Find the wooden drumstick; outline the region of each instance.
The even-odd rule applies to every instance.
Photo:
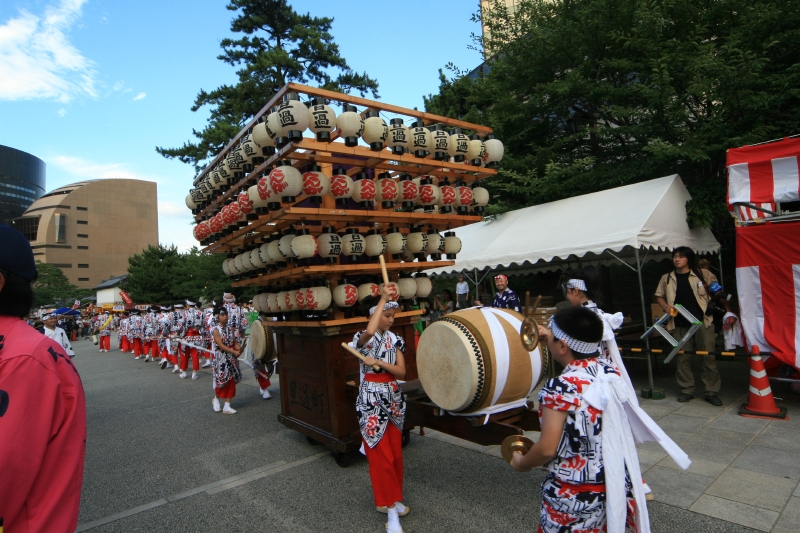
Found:
[[[365,361],[365,357],[359,352],[344,342],[340,344],[344,349],[348,351],[353,355],[357,357],[363,362]],[[381,370],[380,366],[376,364],[372,365],[373,370],[379,371]]]
[[[383,254],[379,255],[379,260],[384,284],[387,285],[389,284],[389,280],[385,261],[383,255],[381,255]]]

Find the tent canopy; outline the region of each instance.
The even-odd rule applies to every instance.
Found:
[[[678,174],[644,182],[521,209],[505,213],[492,220],[479,222],[461,228],[456,232],[464,244],[454,266],[431,270],[431,274],[450,275],[461,272],[488,269],[513,270],[517,272],[539,272],[577,266],[568,264],[580,260],[580,264],[608,264],[622,261],[629,265],[636,265],[636,250],[645,250],[645,260],[658,260],[668,256],[668,251],[680,246],[687,246],[699,253],[719,252],[720,246],[709,229],[690,229],[686,221],[686,203],[691,197]]]

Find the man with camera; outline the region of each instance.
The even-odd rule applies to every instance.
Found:
[[[685,318],[674,310],[674,305],[679,304],[704,323],[683,346],[683,350],[715,352],[715,335],[713,321],[714,309],[721,309],[727,303],[720,295],[722,289],[717,282],[716,277],[708,270],[695,268],[695,252],[687,247],[678,247],[673,252],[673,262],[675,270],[662,276],[655,293],[658,304],[673,317],[668,321],[667,328],[676,339],[681,339],[692,326]],[[702,362],[702,380],[705,386],[705,400],[715,406],[721,406],[722,402],[718,396],[721,384],[721,380],[714,355],[698,355]],[[678,402],[688,402],[694,398],[695,378],[691,365],[692,355],[678,354],[676,358],[677,366],[676,379],[681,389]]]

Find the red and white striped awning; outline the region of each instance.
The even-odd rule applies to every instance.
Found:
[[[747,203],[758,205],[780,202],[791,202],[800,200],[800,167],[798,163],[800,156],[800,138],[788,138],[780,141],[757,145],[731,149],[727,153],[728,187],[728,204]]]

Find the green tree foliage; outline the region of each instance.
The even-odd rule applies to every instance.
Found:
[[[61,269],[53,265],[36,261],[36,266],[38,273],[38,277],[36,281],[32,283],[32,287],[34,294],[34,307],[39,307],[44,305],[53,304],[61,306],[72,306],[74,301],[92,295],[92,291],[87,289],[83,289],[71,284],[66,276]]]
[[[291,81],[314,84],[326,89],[342,92],[358,91],[362,96],[370,92],[377,97],[378,83],[366,74],[353,71],[341,56],[330,32],[333,19],[296,13],[286,0],[231,0],[226,8],[237,13],[231,24],[231,32],[244,35],[237,39],[222,39],[221,46],[224,52],[217,58],[233,66],[242,66],[237,72],[239,80],[236,85],[223,85],[209,92],[202,90],[197,95],[192,112],[209,105],[210,115],[206,126],[202,131],[192,130],[197,142],[187,142],[180,148],[156,148],[157,152],[169,159],[176,158],[185,163],[192,164],[198,174],[204,167],[205,161],[217,155],[236,134],[246,122],[254,116],[282,86]]]
[[[455,117],[467,115],[493,128],[506,147],[506,156],[492,188],[501,195],[501,210],[551,201],[676,173],[680,174],[694,198],[687,206],[690,225],[707,226],[725,213],[725,152],[729,148],[800,133],[800,3],[789,0],[518,0],[513,14],[498,2],[475,19],[483,19],[489,35],[484,43],[492,55],[487,62],[492,71],[477,79],[442,80],[439,93],[426,98],[426,110]]]
[[[220,300],[223,293],[231,291],[230,279],[225,275],[222,269],[222,264],[226,258],[223,254],[208,254],[199,251],[195,246],[189,252],[180,256],[180,262],[176,270],[176,274],[172,284],[173,292],[180,297],[189,299]]]

